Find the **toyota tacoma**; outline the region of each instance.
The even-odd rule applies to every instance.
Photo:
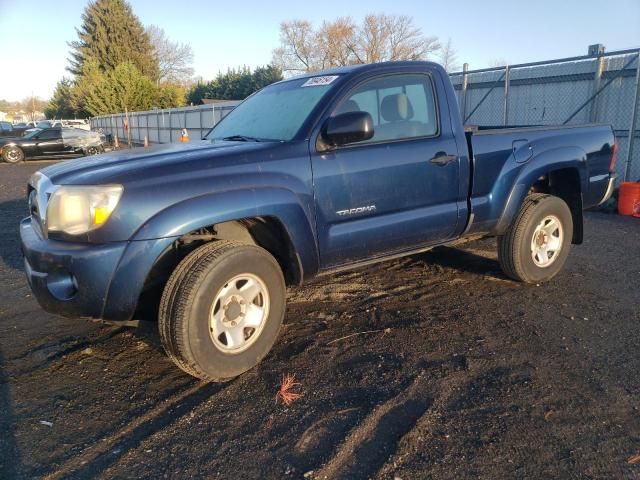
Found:
[[[541,284],[560,272],[572,245],[583,240],[583,210],[608,200],[613,188],[616,146],[610,125],[465,128],[460,119],[454,90],[443,67],[429,62],[394,62],[345,67],[301,76],[270,85],[246,99],[210,131],[202,141],[107,154],[48,166],[31,177],[28,188],[30,215],[19,225],[26,272],[32,290],[45,311],[68,316],[127,321],[149,311],[157,316],[160,336],[168,356],[185,372],[208,381],[220,381],[244,373],[267,355],[277,338],[285,312],[286,289],[316,276],[424,251],[437,246],[487,236],[497,237],[498,258],[506,276],[518,281]]]

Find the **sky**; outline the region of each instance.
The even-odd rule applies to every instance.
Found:
[[[408,0],[337,0],[282,2],[259,0],[228,1],[202,0],[129,0],[134,12],[144,25],[154,24],[164,29],[170,39],[190,44],[193,50],[195,74],[209,80],[230,68],[246,65],[252,68],[270,63],[272,50],[279,44],[279,23],[285,20],[308,19],[316,24],[342,16],[351,16],[357,21],[370,12],[413,16],[415,24],[428,36],[436,35],[444,44],[450,37],[457,52],[458,63],[468,62],[471,69],[487,67],[493,60],[502,59],[511,64],[587,54],[588,44],[603,43],[608,51],[640,47],[640,0],[611,0],[607,2],[592,0],[462,0],[454,1]],[[77,38],[76,31],[87,0],[0,0],[0,30],[2,37],[2,63],[0,67],[0,99],[19,100],[32,95],[49,99],[57,81],[67,74],[69,50],[67,42]]]

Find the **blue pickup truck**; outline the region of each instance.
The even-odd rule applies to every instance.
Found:
[[[562,269],[572,244],[583,242],[583,209],[602,203],[612,194],[616,146],[610,125],[556,127],[464,128],[457,111],[454,91],[444,68],[430,62],[393,62],[340,68],[293,78],[268,86],[245,100],[199,142],[114,153],[52,165],[31,176],[28,188],[30,216],[19,225],[27,278],[36,297],[46,311],[69,316],[125,321],[148,311],[157,316],[161,339],[169,357],[187,373],[211,382],[235,377],[258,363],[269,351],[277,338],[285,311],[286,287],[298,285],[314,276],[416,253],[439,245],[487,236],[498,237],[498,258],[506,276],[530,284],[548,281]]]

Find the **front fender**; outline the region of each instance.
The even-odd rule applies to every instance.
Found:
[[[509,158],[500,176],[501,181],[496,182],[492,194],[493,201],[496,208],[504,204],[495,227],[492,233],[498,235],[502,234],[512,225],[529,190],[539,178],[553,171],[563,169],[576,169],[580,179],[580,188],[583,192],[587,187],[588,177],[586,152],[578,147],[560,147],[546,150],[534,156],[525,163],[518,163],[513,155]]]
[[[278,188],[262,188],[259,189],[230,191],[200,196],[172,205],[160,212],[150,219],[134,234],[117,266],[109,291],[102,318],[113,320],[129,320],[133,314],[144,284],[155,263],[173,244],[181,236],[198,229],[218,223],[252,217],[273,217],[279,220],[288,234],[299,260],[303,276],[314,275],[318,270],[318,252],[313,225],[308,214],[293,192]]]
[[[146,222],[133,236],[133,241],[163,238],[176,238],[198,229],[218,223],[252,217],[273,217],[280,221],[286,231],[299,258],[305,277],[318,271],[318,251],[310,207],[305,208],[296,194],[288,189],[274,187],[236,190],[198,196],[173,205],[160,212]]]

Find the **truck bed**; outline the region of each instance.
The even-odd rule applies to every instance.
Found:
[[[604,195],[608,185],[613,133],[609,125],[593,124],[574,126],[465,127],[465,131],[471,160],[472,180],[470,191],[470,206],[475,218],[473,231],[482,231],[484,226],[492,226],[501,213],[494,210],[495,206],[505,204],[494,200],[500,196],[502,185],[509,184],[521,168],[526,168],[526,163],[540,152],[552,156],[554,150],[576,149],[575,155],[582,157],[584,166],[583,191],[583,207],[587,208],[596,205]],[[574,146],[581,145],[581,150]]]

